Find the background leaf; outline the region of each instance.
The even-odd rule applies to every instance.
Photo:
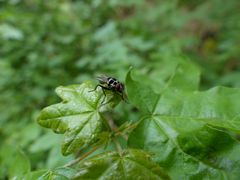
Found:
[[[33,169],[53,168],[60,166],[70,157],[61,157],[59,152],[52,157],[59,145],[59,141],[54,136],[60,136],[38,126],[35,122],[42,108],[58,103],[58,99],[53,90],[60,85],[79,84],[100,74],[105,74],[115,77],[123,82],[127,71],[131,65],[134,69],[131,73],[132,81],[140,81],[141,86],[137,84],[132,89],[128,84],[127,88],[129,93],[129,104],[120,103],[110,115],[118,127],[127,122],[135,122],[142,118],[147,113],[151,115],[154,106],[140,90],[146,91],[154,102],[155,94],[150,94],[152,89],[157,95],[162,92],[174,74],[180,60],[185,57],[189,58],[188,63],[200,67],[202,72],[200,84],[196,83],[200,79],[190,80],[195,78],[195,74],[187,75],[189,79],[182,89],[190,92],[196,86],[188,87],[188,82],[199,86],[200,91],[196,89],[198,96],[183,95],[182,93],[171,94],[166,98],[175,98],[172,109],[178,109],[176,101],[180,101],[187,96],[198,99],[213,96],[210,100],[200,100],[209,104],[218,99],[218,103],[225,103],[224,107],[228,108],[228,101],[221,101],[218,96],[232,99],[238,97],[238,91],[220,86],[239,87],[240,51],[239,0],[232,0],[227,3],[223,0],[200,1],[200,0],[161,1],[127,0],[57,1],[59,0],[43,1],[0,0],[0,129],[0,152],[8,152],[5,148],[9,146],[13,149],[21,148],[31,162]],[[221,113],[221,118],[199,119],[203,124],[207,123],[209,127],[230,131],[232,136],[239,138],[238,131],[238,114],[230,120],[223,119]],[[0,179],[9,179],[8,166],[4,163],[12,160],[4,153],[0,160]],[[193,107],[199,108],[193,100],[186,100]],[[188,71],[198,73],[193,66],[188,66]],[[177,80],[176,84],[178,88],[186,80]],[[203,91],[206,95],[202,95],[198,93]],[[47,138],[52,141],[45,143]]]
[[[104,153],[83,161],[78,164],[78,171],[73,179],[132,179],[133,177],[143,179],[169,179],[168,175],[164,171],[163,169],[151,161],[149,155],[142,151],[136,150],[128,150],[121,156],[116,152],[108,152]]]
[[[10,178],[15,179],[21,179],[25,173],[26,173],[30,172],[31,168],[31,165],[29,160],[25,153],[19,148],[16,149],[12,146],[6,146],[0,150],[0,166],[4,167],[2,170],[8,173]]]
[[[34,177],[38,175],[41,175],[36,179],[44,179],[49,180],[56,179],[67,180],[72,178],[75,173],[76,175],[76,171],[74,169],[65,167],[61,167],[50,171],[50,170],[46,172],[43,174],[39,172],[39,173],[37,172],[30,174],[31,175],[26,177],[29,178],[33,176],[34,174]]]

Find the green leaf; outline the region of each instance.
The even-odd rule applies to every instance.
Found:
[[[23,179],[26,180],[39,180],[39,176],[40,177],[46,173],[47,173],[47,170],[36,170],[38,171],[33,171],[26,174],[25,175]]]
[[[164,89],[158,94],[150,90],[142,89],[141,82],[134,81],[130,73],[126,81],[129,81],[127,89],[133,89],[139,85],[138,93],[147,98],[147,94],[151,93],[150,98],[153,96],[159,96],[156,103],[153,100],[152,104],[145,103],[142,99],[138,101],[138,106],[142,108],[145,106],[153,108],[150,113],[146,113],[139,125],[130,136],[129,141],[130,147],[139,148],[149,151],[155,154],[155,161],[167,169],[171,178],[176,179],[196,178],[201,179],[209,178],[212,179],[237,179],[240,175],[240,159],[239,155],[240,149],[240,143],[232,138],[227,132],[220,131],[223,128],[230,131],[240,133],[239,113],[240,103],[238,100],[240,97],[240,89],[235,89],[220,87],[216,87],[206,91],[198,91],[199,73],[195,66],[186,62],[181,62],[177,67],[175,72]],[[134,97],[129,94],[129,99],[133,98],[136,101]]]
[[[52,132],[49,132],[41,136],[30,145],[29,150],[30,152],[34,153],[38,153],[38,152],[50,150],[52,148],[57,144],[59,144],[61,141],[61,137],[59,137],[59,135],[51,133]],[[49,143],[46,143],[47,142]]]
[[[126,78],[126,87],[129,100],[137,107],[144,112],[151,114],[156,104],[159,97],[159,95],[154,93],[153,90],[144,84],[144,82],[139,83],[132,78],[132,73],[130,70]]]
[[[199,75],[199,70],[193,65],[183,61],[177,66],[176,70],[164,89],[157,93],[156,93],[150,88],[143,85],[142,82],[135,81],[132,76],[130,71],[127,76],[126,82],[129,98],[133,103],[143,111],[151,114],[177,116],[186,118],[196,118],[200,121],[205,122],[214,126],[228,129],[237,133],[240,133],[240,116],[239,112],[240,102],[236,100],[240,97],[240,89],[223,87],[215,87],[205,91],[198,91]]]
[[[179,59],[181,60],[176,60],[174,63],[172,62],[171,66],[175,67],[175,72],[174,70],[172,75],[170,69],[168,66],[167,68],[170,72],[168,73],[169,79],[166,83],[156,84],[156,80],[152,82],[144,77],[137,75],[134,76],[134,72],[132,72],[132,70],[129,71],[126,78],[126,86],[130,101],[137,107],[142,111],[151,114],[155,109],[160,97],[160,93],[166,90],[166,88],[181,88],[181,90],[187,91],[196,89],[198,86],[199,80],[199,76],[200,74],[196,66],[192,65],[190,66],[188,65],[189,61]],[[167,74],[166,72],[165,72],[162,82],[164,82],[164,78],[166,78]],[[185,63],[180,63],[183,62],[186,61]],[[154,92],[152,88],[154,88]],[[159,79],[162,77],[158,78]]]
[[[99,88],[95,91],[89,92],[94,89],[93,85],[89,81],[80,85],[74,85],[63,87],[58,87],[56,90],[57,94],[62,98],[63,102],[53,105],[43,109],[38,119],[39,124],[44,127],[53,129],[57,133],[64,133],[64,141],[62,147],[62,152],[65,156],[72,153],[80,148],[83,148],[89,145],[95,141],[100,131],[103,121],[101,113],[114,106],[117,101],[109,101],[115,97],[113,93],[107,92],[107,97],[104,102],[108,102],[110,102],[104,105],[101,104],[103,99],[103,91]]]
[[[11,153],[12,157],[9,157],[8,161],[10,161],[9,170],[9,177],[12,179],[17,178],[21,179],[22,176],[26,173],[30,171],[31,167],[30,162],[28,158],[23,151],[19,150],[18,150],[12,154]]]
[[[151,161],[149,155],[142,151],[136,150],[129,150],[124,152],[121,157],[117,152],[108,152],[104,153],[83,161],[79,163],[77,169],[79,170],[73,179],[131,179],[135,178],[146,179],[162,179],[166,180],[170,178],[168,176],[161,167]]]
[[[6,177],[7,177],[10,179],[22,179],[22,176],[26,173],[30,172],[31,166],[30,162],[28,158],[24,152],[18,147],[17,146],[9,145],[6,142],[0,149],[0,171],[1,179],[3,179],[2,173],[6,173]]]
[[[200,78],[200,73],[198,68],[188,60],[186,59],[181,60],[183,61],[179,61],[178,65],[176,67],[175,71],[169,81],[165,88],[166,88],[166,90],[171,88],[174,89],[185,91],[192,91],[197,90],[199,84]]]
[[[48,171],[42,175],[40,174],[41,176],[36,179],[45,180],[53,180],[57,179],[58,180],[58,179],[63,180],[67,180],[71,179],[74,175],[75,174],[77,173],[76,170],[75,170],[71,168],[64,167],[60,167],[50,171]]]
[[[70,155],[66,157],[67,156],[62,156],[61,149],[60,151],[59,146],[55,146],[57,145],[53,146],[48,155],[48,156],[46,164],[46,168],[50,168],[49,169],[61,166],[64,164],[66,164],[70,161],[74,159],[75,157],[74,155]]]
[[[18,29],[8,24],[1,24],[0,27],[0,37],[7,40],[11,39],[16,40],[22,40],[24,37],[23,33]]]
[[[193,119],[188,119],[176,117],[155,116],[146,118],[142,121],[135,131],[131,134],[129,142],[130,147],[139,148],[149,151],[155,154],[155,161],[168,170],[170,176],[174,179],[182,179],[185,177],[197,177],[201,179],[212,177],[209,179],[220,179],[225,177],[225,176],[234,178],[239,177],[240,167],[240,160],[239,156],[240,146],[239,142],[232,139],[228,134],[211,128]]]

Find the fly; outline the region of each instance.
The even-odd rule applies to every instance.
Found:
[[[115,78],[106,76],[98,76],[97,79],[99,82],[99,84],[92,90],[90,92],[94,91],[99,87],[101,87],[102,90],[104,95],[104,100],[103,98],[102,104],[105,100],[106,96],[105,90],[109,90],[113,92],[116,92],[121,96],[122,100],[126,101],[126,99],[124,97],[124,84],[119,81]]]

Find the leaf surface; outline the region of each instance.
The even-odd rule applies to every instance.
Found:
[[[78,149],[83,148],[89,145],[96,140],[97,135],[100,131],[103,121],[101,114],[101,112],[105,111],[113,104],[109,103],[103,106],[101,103],[103,99],[103,94],[99,88],[95,91],[89,92],[94,89],[93,85],[89,81],[80,85],[74,85],[63,87],[58,87],[56,90],[57,94],[64,100],[60,103],[44,108],[38,118],[38,123],[44,127],[53,129],[57,133],[64,134],[64,141],[62,147],[62,151],[65,156],[72,153]],[[104,102],[109,101],[110,96],[108,96]],[[107,92],[107,96],[110,93],[112,92]]]
[[[50,170],[44,173],[44,171],[34,172],[29,173],[26,177],[26,180],[30,179],[31,178],[41,180],[51,180],[56,179],[67,180],[71,179],[74,175],[75,173],[76,175],[76,170],[71,168],[63,167],[59,167],[61,168],[57,168],[53,170]]]
[[[140,87],[136,93],[141,94],[141,97],[153,96],[157,97],[157,102],[153,101],[150,105],[142,100],[135,99],[138,95],[129,97],[130,100],[138,103],[138,106],[141,110],[144,106],[148,109],[150,106],[152,110],[146,112],[139,125],[130,136],[129,141],[130,147],[139,148],[155,153],[155,160],[162,166],[167,168],[170,176],[174,179],[204,178],[211,179],[237,179],[240,175],[240,159],[238,154],[240,151],[240,143],[229,135],[228,131],[240,133],[239,114],[240,104],[238,100],[240,97],[240,90],[222,87],[217,87],[204,91],[198,91],[199,73],[198,69],[194,66],[186,62],[181,62],[172,77],[161,92],[156,93],[149,89],[148,90],[142,89],[141,82],[134,81],[130,71],[127,77],[127,88],[129,96],[137,87]],[[220,131],[224,128],[227,132]]]
[[[105,179],[103,180],[112,179],[127,179],[125,180],[134,179],[162,179],[166,180],[170,178],[168,176],[163,169],[156,164],[150,160],[150,155],[142,151],[136,150],[130,149],[132,150],[125,151],[121,157],[117,152],[107,152],[96,156],[86,160],[78,164],[78,172],[73,179]]]
[[[25,173],[29,172],[31,168],[31,166],[30,162],[28,158],[25,154],[24,152],[19,149],[15,152],[17,153],[12,155],[14,156],[11,162],[11,164],[9,168],[9,174],[10,178],[14,179],[15,178],[19,178]]]

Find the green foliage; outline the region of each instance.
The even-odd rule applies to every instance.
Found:
[[[5,146],[5,147],[1,149],[0,153],[1,165],[3,165],[9,169],[8,172],[9,177],[12,179],[19,178],[23,177],[26,173],[30,172],[30,168],[31,168],[30,162],[27,156],[19,149],[14,149],[14,147],[12,146]],[[3,169],[1,170],[5,170],[7,169]]]
[[[38,122],[41,126],[53,129],[56,133],[64,133],[65,135],[64,142],[62,146],[62,151],[65,156],[72,153],[80,148],[84,148],[90,144],[97,138],[103,122],[103,118],[100,112],[104,110],[104,106],[109,106],[109,100],[110,99],[106,99],[103,103],[104,97],[100,93],[92,92],[94,86],[89,82],[79,85],[74,85],[66,87],[60,87],[56,89],[57,94],[62,98],[63,102],[58,104],[54,105],[48,107],[43,110],[38,118]],[[106,105],[101,105],[107,102],[108,102]],[[98,91],[102,91],[99,88]]]
[[[182,177],[204,179],[206,173],[210,172],[207,178],[220,179],[221,177],[233,179],[238,175],[239,166],[238,161],[239,120],[238,109],[239,84],[240,52],[239,0],[232,0],[227,3],[222,0],[200,1],[187,1],[121,0],[62,1],[12,0],[0,0],[0,7],[0,156],[0,179],[18,178],[35,179],[53,179],[74,177],[78,171],[77,167],[90,168],[80,163],[112,153],[117,163],[120,158],[118,145],[122,148],[123,157],[125,161],[130,148],[137,152],[136,148],[150,152],[148,161],[151,165],[155,161],[161,169],[173,179],[183,172],[188,175]],[[103,95],[100,88],[95,92],[87,92],[97,84],[85,80],[93,80],[96,75],[104,74],[116,77],[123,82],[130,66],[134,68],[128,74],[125,82],[129,103],[120,103],[120,98],[107,91],[107,104],[100,105]],[[61,167],[91,152],[93,152],[73,166]],[[62,102],[55,104],[60,101],[54,93],[55,87]],[[40,127],[37,122],[44,127],[52,129],[55,133]],[[202,73],[201,82],[199,75],[199,68]],[[84,93],[80,93],[75,90],[80,88]],[[186,167],[183,171],[179,166]],[[185,57],[191,59],[185,62]],[[222,87],[227,85],[234,88]],[[62,154],[60,146],[62,142]]]
[[[216,87],[203,91],[198,90],[200,73],[197,67],[184,59],[180,59],[176,62],[175,71],[167,73],[170,77],[164,86],[157,92],[140,80],[134,80],[140,78],[130,70],[126,78],[126,83],[129,101],[135,105],[142,114],[137,124],[128,124],[117,130],[112,129],[105,112],[107,110],[112,112],[112,108],[105,109],[101,101],[103,93],[100,89],[92,94],[91,90],[93,87],[89,81],[83,84],[57,88],[57,93],[63,99],[62,103],[50,106],[42,110],[38,120],[41,125],[45,127],[51,128],[58,133],[65,133],[65,138],[63,146],[63,154],[69,154],[78,149],[85,149],[81,158],[65,166],[74,166],[74,173],[69,177],[75,179],[82,179],[86,178],[93,179],[115,179],[116,176],[120,179],[132,179],[135,175],[142,178],[159,179],[168,179],[168,175],[172,179],[186,178],[189,179],[194,178],[203,179],[207,178],[214,179],[238,179],[240,170],[240,160],[238,154],[240,150],[240,142],[232,136],[232,133],[239,133],[240,131],[238,110],[240,106],[238,101],[240,94],[240,89],[234,89],[222,87]],[[112,133],[107,141],[111,141],[106,144],[93,137],[100,136],[100,131]],[[123,143],[116,137],[120,135],[126,135],[126,129],[131,129],[128,133],[127,145],[122,149]],[[111,129],[103,128],[96,134],[96,124],[102,123],[103,127],[105,119]],[[103,153],[98,152],[87,159],[86,157],[104,145]],[[116,144],[116,151],[108,150],[107,146],[111,146],[111,142]],[[52,172],[44,175],[44,177],[54,176],[58,177],[59,175]],[[118,94],[110,92],[106,95],[111,99]],[[86,148],[93,144],[94,145],[92,150]],[[145,154],[142,150],[149,152],[149,155]],[[89,113],[95,115],[87,115],[88,118],[83,118]],[[92,127],[85,130],[85,126]],[[65,147],[70,150],[66,152]],[[71,136],[67,137],[70,132]]]
[[[147,106],[153,108],[143,116],[141,121],[135,130],[131,133],[129,141],[129,146],[146,150],[155,154],[155,161],[167,169],[172,179],[181,179],[185,177],[203,179],[207,178],[214,179],[237,179],[239,176],[240,168],[238,152],[240,151],[240,144],[237,140],[232,138],[230,133],[231,131],[239,133],[240,128],[239,119],[239,114],[238,110],[240,105],[237,100],[240,95],[240,89],[233,89],[221,87],[215,87],[209,90],[203,91],[198,91],[199,73],[197,68],[185,62],[178,65],[176,71],[164,88],[164,91],[156,93],[150,91],[148,87],[143,88],[142,83],[132,79],[131,71],[127,77],[128,96],[138,103],[140,109],[145,105],[143,98],[139,103],[138,96],[145,97],[150,93],[153,98],[151,102],[153,103]],[[129,96],[134,93],[136,96]],[[139,88],[138,85],[142,86]],[[225,131],[222,130],[224,127]]]
[[[111,152],[105,153],[84,161],[79,164],[77,168],[78,170],[77,174],[72,179],[132,179],[137,176],[141,179],[163,179],[165,180],[170,179],[158,165],[148,160],[150,156],[143,152],[136,150],[129,150],[121,156],[115,152]]]
[[[71,178],[75,173],[76,175],[76,171],[74,169],[68,168],[61,168],[63,167],[50,171],[52,170],[46,171],[48,172],[44,171],[41,171],[29,173],[25,178],[28,180],[29,178],[29,180],[34,179],[48,179],[46,180],[57,179],[66,180]]]

